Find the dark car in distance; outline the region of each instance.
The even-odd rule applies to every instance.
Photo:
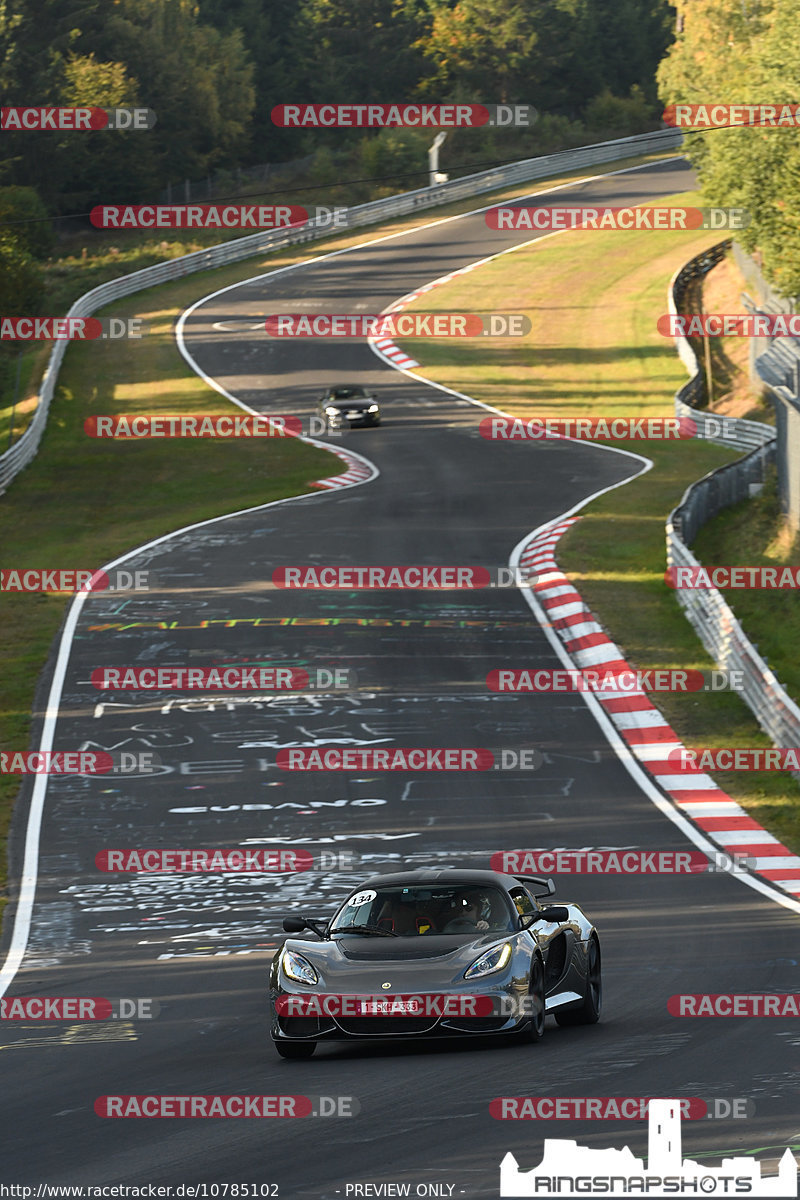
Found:
[[[409,1040],[487,1035],[516,1035],[521,1041],[539,1041],[548,1013],[561,1025],[594,1024],[600,1017],[602,991],[600,945],[596,929],[577,904],[552,905],[539,902],[555,890],[552,880],[503,874],[491,871],[447,868],[374,875],[349,895],[329,920],[293,916],[283,920],[288,937],[272,960],[269,982],[271,1034],[278,1055],[294,1059],[310,1058],[318,1043],[356,1039]]]
[[[327,422],[329,428],[339,428],[346,424],[350,426],[376,426],[381,424],[380,408],[375,394],[359,385],[337,385],[326,390],[318,402],[319,413]]]

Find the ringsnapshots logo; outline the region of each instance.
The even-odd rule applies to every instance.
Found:
[[[735,127],[796,128],[800,123],[800,105],[794,103],[748,104],[672,104],[667,106],[661,116],[665,123],[676,128],[693,129],[718,129]]]
[[[523,313],[498,313],[390,312],[383,314],[325,314],[287,313],[270,315],[265,322],[266,333],[272,338],[311,338],[360,340],[379,337],[421,339],[463,339],[487,337],[526,337],[532,328],[532,321]]]
[[[506,1153],[500,1165],[500,1196],[505,1198],[553,1196],[602,1195],[613,1199],[641,1195],[650,1197],[718,1195],[778,1198],[797,1196],[797,1162],[787,1147],[780,1161],[777,1176],[762,1176],[760,1163],[751,1156],[724,1157],[720,1167],[710,1167],[682,1156],[681,1121],[683,1100],[653,1098],[649,1100],[648,1117],[649,1128],[647,1166],[642,1158],[636,1158],[627,1146],[621,1150],[593,1148],[578,1145],[575,1140],[545,1139],[541,1162],[533,1169],[522,1171],[513,1153]]]
[[[548,232],[571,230],[669,231],[680,230],[742,230],[750,224],[751,217],[748,211],[742,208],[661,207],[655,206],[622,208],[587,206],[518,206],[510,205],[491,208],[485,212],[485,223],[488,229],[495,231],[510,231],[525,230]]]
[[[401,127],[438,129],[492,127],[531,128],[539,115],[531,104],[433,103],[334,103],[278,104],[270,111],[273,124],[282,128],[394,128]]]
[[[124,107],[107,109],[93,106],[87,107],[63,107],[40,106],[36,107],[3,107],[0,111],[0,130],[25,132],[36,131],[85,131],[114,130],[137,131],[152,129],[156,125],[157,115],[152,109]]]
[[[635,847],[597,847],[571,848],[564,847],[497,851],[490,858],[490,869],[503,874],[540,876],[559,875],[627,875],[632,874],[661,875],[745,872],[754,865],[754,859],[741,855],[716,851],[711,855],[691,850],[646,850]]]
[[[129,229],[300,229],[307,227],[339,229],[348,227],[348,209],[319,206],[236,204],[170,204],[146,205],[97,205],[90,212],[90,221],[96,228],[120,230]]]
[[[15,341],[46,340],[100,340],[141,339],[150,329],[142,318],[50,317],[33,318],[4,316],[0,318],[0,340]]]

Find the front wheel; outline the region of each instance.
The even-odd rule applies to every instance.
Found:
[[[583,1004],[580,1008],[555,1014],[557,1023],[562,1026],[570,1026],[594,1024],[599,1021],[602,1005],[602,984],[600,948],[597,938],[593,935],[590,940],[588,951],[585,992]]]
[[[537,954],[532,963],[528,995],[528,1002],[530,1014],[530,1020],[528,1028],[524,1032],[523,1037],[526,1042],[538,1042],[543,1036],[545,1025],[545,994],[544,971],[542,959]]]
[[[314,1054],[316,1047],[316,1042],[289,1042],[281,1040],[272,1042],[279,1056],[285,1059],[299,1060],[308,1059]]]

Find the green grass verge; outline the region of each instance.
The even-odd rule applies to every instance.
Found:
[[[692,549],[700,561],[708,565],[796,566],[800,558],[800,537],[794,537],[788,532],[779,502],[776,471],[772,469],[769,474],[762,492],[756,497],[726,509],[701,529]],[[724,589],[723,593],[744,630],[793,698],[800,696],[800,622],[798,618],[797,595],[793,590],[758,591]]]
[[[483,341],[474,347],[404,340],[403,347],[423,365],[420,373],[518,416],[673,416],[673,395],[687,377],[670,341],[656,333],[657,318],[666,311],[667,283],[677,267],[720,239],[712,233],[574,231],[514,251],[427,294],[412,307],[457,312],[466,310],[526,312],[534,326],[525,344]],[[737,455],[707,442],[608,443],[643,453],[653,461],[652,471],[592,502],[560,543],[558,560],[626,657],[640,669],[663,667],[710,669],[714,666],[665,582],[665,518],[691,482]],[[655,695],[657,705],[688,746],[771,746],[737,694],[701,693]],[[715,773],[716,782],[794,851],[800,851],[800,789],[788,773]],[[536,443],[519,443],[519,454],[537,455]],[[700,203],[695,195],[660,202]],[[735,540],[735,512],[728,519]],[[717,553],[712,561],[735,561]]]
[[[227,412],[232,406],[189,371],[174,345],[173,322],[178,313],[213,282],[205,276],[159,287],[114,307],[114,315],[146,317],[153,330],[140,342],[74,344],[67,353],[41,448],[34,462],[13,482],[0,504],[0,539],[5,567],[95,567],[155,537],[185,525],[308,491],[313,480],[337,473],[341,462],[328,452],[296,440],[180,441],[121,443],[91,440],[83,433],[83,421],[88,415],[104,413]],[[4,593],[2,603],[0,746],[15,750],[29,745],[34,689],[68,602],[61,596]],[[0,838],[5,838],[18,785],[14,777],[0,776]]]

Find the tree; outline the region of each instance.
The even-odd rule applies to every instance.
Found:
[[[459,0],[454,5],[447,0],[430,0],[433,21],[431,31],[424,45],[424,53],[435,65],[435,81],[447,91],[474,102],[501,103],[528,101],[532,57],[537,41],[537,12],[541,5],[527,0]]]
[[[710,103],[775,104],[800,102],[800,31],[795,0],[679,0],[679,13],[684,29],[657,73],[663,103],[706,104]],[[756,126],[686,134],[687,153],[699,175],[705,196],[712,205],[742,207],[750,213],[750,224],[738,237],[747,250],[759,249],[763,253],[765,274],[787,295],[800,294],[800,140],[797,127],[773,128]]]
[[[10,186],[0,189],[0,234],[13,242],[22,253],[37,259],[47,259],[54,245],[54,233],[44,204],[34,188]]]

